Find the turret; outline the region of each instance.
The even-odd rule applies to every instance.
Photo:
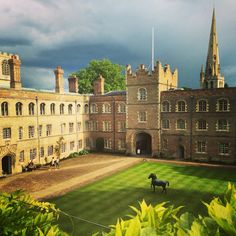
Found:
[[[55,78],[55,91],[56,93],[60,93],[60,94],[64,93],[64,80],[63,76],[64,72],[62,68],[60,67],[62,66],[57,66],[56,70],[54,70]]]

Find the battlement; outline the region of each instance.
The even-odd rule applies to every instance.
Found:
[[[20,60],[19,55],[15,54],[7,53],[9,52],[4,52],[0,51],[0,58],[3,57],[4,59],[8,59],[6,58],[10,59],[14,57],[14,58],[19,60],[19,58]]]
[[[164,67],[162,65],[160,61],[157,61],[154,67],[154,71],[149,72],[147,68],[144,64],[140,64],[138,68],[134,73],[132,70],[132,69],[131,65],[127,65],[126,68],[126,73],[127,77],[131,76],[132,77],[137,77],[137,75],[141,73],[142,74],[146,74],[147,76],[151,76],[158,73],[162,73],[164,75],[170,75],[174,76],[178,74],[178,70],[175,68],[172,72],[169,64],[165,64]]]

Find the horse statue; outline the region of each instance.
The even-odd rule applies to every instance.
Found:
[[[155,193],[155,186],[160,186],[164,189],[161,191],[167,193],[166,186],[169,186],[169,182],[168,181],[158,180],[156,175],[153,173],[151,173],[148,178],[149,179],[151,178],[152,179],[151,184],[151,188],[153,187]]]

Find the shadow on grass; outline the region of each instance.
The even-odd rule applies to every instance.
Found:
[[[168,202],[168,205],[174,205],[175,207],[184,206],[180,213],[188,211],[196,215],[200,214],[203,215],[207,215],[206,209],[202,202],[208,202],[214,197],[214,193],[210,192],[193,191],[190,189],[184,190],[169,188],[167,194],[161,193],[161,189],[159,189],[154,193],[151,189],[147,188],[133,187],[132,189],[126,188],[115,189],[112,191],[108,191],[96,190],[96,198],[92,191],[83,191],[77,190],[60,197],[51,200],[51,202],[55,203],[58,208],[72,215],[107,226],[116,223],[117,218],[127,219],[126,215],[134,213],[129,207],[130,205],[140,208],[138,202],[141,202],[143,198],[149,204],[155,205],[162,202]],[[84,236],[88,235],[92,235],[92,233],[105,230],[101,227],[75,219],[72,219],[74,223],[74,230],[73,235],[80,235]],[[62,229],[72,235],[73,227],[70,219],[62,215],[59,221]]]

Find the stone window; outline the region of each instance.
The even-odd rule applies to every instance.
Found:
[[[104,148],[107,149],[112,149],[112,140],[110,139],[104,139]]]
[[[19,139],[22,139],[23,137],[23,127],[19,127],[18,131],[19,133]]]
[[[90,122],[89,121],[85,121],[84,125],[85,123],[85,128],[84,129],[85,131],[89,131],[90,129]]]
[[[119,121],[118,124],[118,132],[125,132],[126,130],[126,122],[124,121]]]
[[[52,124],[47,124],[46,127],[46,136],[50,136],[52,133]]]
[[[228,121],[224,119],[221,119],[217,121],[217,125],[216,130],[219,131],[229,131],[229,122]]]
[[[78,122],[77,125],[77,130],[78,132],[81,131],[81,122]]]
[[[81,111],[81,105],[79,103],[77,106],[77,113],[80,113]]]
[[[186,124],[185,120],[181,119],[178,119],[177,121],[177,125],[176,126],[177,130],[185,130],[186,128]]]
[[[207,151],[207,146],[206,141],[197,141],[196,144],[196,153],[206,153]]]
[[[229,155],[230,149],[230,144],[226,142],[221,142],[223,143],[219,143],[219,154],[222,155]]]
[[[166,119],[162,120],[162,129],[170,129],[170,121]]]
[[[51,115],[55,115],[55,104],[53,103],[51,104],[50,105],[50,109]]]
[[[74,150],[75,144],[74,140],[73,142],[72,140],[70,143],[70,151]]]
[[[119,103],[118,106],[118,113],[125,113],[126,111],[126,107],[125,103]]]
[[[20,153],[19,161],[22,162],[24,162],[24,151],[23,149]]]
[[[97,104],[93,103],[92,105],[91,103],[91,113],[98,113],[98,108]]]
[[[40,147],[40,157],[44,157],[44,147]]]
[[[78,141],[78,148],[81,149],[82,149],[82,139]]]
[[[230,105],[228,99],[219,99],[217,100],[216,111],[221,112],[226,112],[230,111]]]
[[[70,116],[73,112],[73,106],[74,105],[70,104],[68,106],[68,114],[70,114]]]
[[[64,134],[66,130],[66,123],[62,123],[61,126],[61,134]]]
[[[208,104],[206,100],[199,100],[197,103],[197,107],[196,111],[199,112],[206,112],[210,109],[208,109]]]
[[[196,124],[196,129],[199,130],[207,130],[208,126],[207,128],[207,124],[206,120],[198,120]]]
[[[66,143],[62,143],[61,146],[61,152],[64,153],[66,152]]]
[[[3,139],[10,139],[11,137],[11,128],[3,128]]]
[[[98,122],[96,121],[91,121],[90,123],[90,127],[91,131],[98,131]]]
[[[41,103],[40,106],[40,115],[45,115],[45,105],[46,107],[45,103]]]
[[[111,105],[109,103],[105,103],[104,105],[103,103],[103,113],[111,113]]]
[[[162,104],[162,112],[170,112],[170,103],[167,101],[163,101]]]
[[[125,150],[126,148],[126,144],[124,139],[119,139],[118,142],[118,149],[121,150]]]
[[[28,132],[29,138],[33,138],[35,133],[35,129],[34,126],[29,126],[28,128]]]
[[[147,89],[145,88],[139,88],[138,91],[138,100],[141,101],[146,101],[147,99]]]
[[[84,113],[87,114],[89,113],[89,106],[90,105],[86,104],[84,106]]]
[[[42,125],[39,125],[38,130],[38,134],[40,138],[42,135]]]
[[[103,121],[103,130],[104,132],[111,131],[111,122],[109,121]]]
[[[7,60],[3,60],[2,63],[2,75],[10,75],[10,68],[9,64]]]
[[[31,104],[30,102],[28,107],[29,109],[29,115],[34,115],[34,108],[35,104],[31,102]]]
[[[49,145],[51,146],[48,146],[48,156],[53,155],[53,145]]]
[[[64,104],[60,104],[60,114],[63,115],[64,113]]]
[[[22,107],[23,107],[22,103],[18,102],[16,104],[16,115],[18,116],[22,115]]]
[[[187,106],[185,101],[178,101],[177,104],[177,112],[186,112],[187,110]]]
[[[69,133],[73,133],[74,131],[74,123],[70,122],[69,125]]]
[[[8,103],[7,102],[3,102],[1,105],[1,110],[2,116],[8,116]]]
[[[145,111],[142,111],[138,112],[138,121],[141,122],[146,122],[147,120],[147,112]]]
[[[32,160],[36,158],[37,154],[37,149],[35,148],[31,149],[30,150],[30,160]]]

